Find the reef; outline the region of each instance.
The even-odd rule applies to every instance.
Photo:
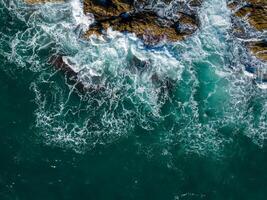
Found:
[[[267,29],[267,0],[235,0],[229,2],[228,6],[233,12],[234,16],[241,20],[241,23],[235,23],[235,28],[234,32],[236,36],[247,39],[247,46],[251,53],[259,59],[263,61],[267,61],[267,45],[266,36],[264,36],[265,32]],[[249,31],[252,32],[259,34],[249,35],[246,29],[253,29]]]
[[[90,29],[85,34],[85,38],[93,34],[99,35],[101,34],[105,34],[108,28],[122,32],[134,33],[138,37],[142,39],[147,44],[155,44],[163,40],[174,41],[180,40],[194,33],[197,29],[199,25],[199,20],[197,14],[197,8],[201,5],[201,1],[196,0],[179,2],[167,1],[161,3],[161,7],[167,7],[171,2],[173,7],[172,11],[175,10],[175,13],[170,14],[164,13],[164,9],[157,9],[158,5],[147,2],[149,1],[139,0],[84,0],[84,12],[93,14],[95,19],[95,23],[91,25]]]

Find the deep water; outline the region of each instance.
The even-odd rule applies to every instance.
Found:
[[[266,145],[267,129],[267,91],[258,87],[244,71],[248,65],[264,68],[267,66],[249,55],[242,43],[231,35],[231,14],[223,0],[206,0],[199,12],[201,23],[199,30],[186,40],[174,43],[164,42],[156,46],[146,46],[132,34],[122,34],[109,30],[108,34],[100,39],[93,37],[87,40],[81,38],[82,33],[93,20],[90,16],[84,16],[80,2],[75,0],[64,3],[29,6],[18,0],[0,0],[0,191],[0,200],[47,200],[62,199],[123,200],[132,199],[189,200],[193,199],[230,200],[265,200],[267,196],[267,149]],[[62,55],[78,73],[79,80],[87,87],[104,89],[89,90],[85,93],[78,90],[65,75],[51,64],[51,58],[55,55]],[[161,3],[152,5],[160,9],[165,9],[166,13],[175,13],[172,6],[163,8]]]

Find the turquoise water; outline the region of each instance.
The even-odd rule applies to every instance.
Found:
[[[184,41],[173,43],[165,43],[152,47],[147,47],[132,34],[122,34],[109,30],[109,34],[101,39],[91,38],[87,41],[80,39],[81,32],[87,28],[92,19],[82,15],[78,1],[74,0],[64,4],[52,4],[28,6],[17,0],[0,0],[1,25],[0,30],[0,112],[0,199],[39,199],[203,199],[267,199],[267,159],[266,155],[267,117],[267,91],[259,88],[243,73],[247,63],[262,67],[266,66],[248,55],[241,42],[231,36],[231,18],[225,2],[220,0],[206,0],[200,11],[201,27],[194,35]],[[78,73],[79,80],[88,87],[100,86],[105,89],[83,93],[79,92],[61,72],[56,70],[49,62],[52,55],[64,55],[64,59],[73,63],[73,67]]]

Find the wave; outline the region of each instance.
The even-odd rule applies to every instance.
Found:
[[[267,115],[266,92],[260,89],[243,73],[245,68],[244,60],[251,63],[251,59],[240,42],[233,39],[230,33],[231,25],[231,14],[223,0],[207,0],[199,11],[201,22],[201,26],[198,31],[186,40],[173,43],[166,42],[153,47],[147,47],[133,34],[123,34],[109,29],[107,35],[99,38],[93,36],[85,40],[81,38],[82,32],[86,31],[94,19],[89,15],[84,15],[82,11],[82,3],[78,0],[74,0],[64,3],[38,5],[30,6],[18,0],[1,1],[1,15],[10,15],[21,25],[16,29],[14,24],[10,24],[11,33],[6,33],[1,29],[1,47],[8,49],[4,53],[1,49],[1,55],[11,62],[16,63],[17,68],[34,72],[36,76],[31,85],[31,89],[36,95],[35,102],[38,107],[35,113],[36,117],[36,133],[48,144],[72,149],[78,152],[85,152],[99,145],[106,145],[126,137],[135,137],[136,143],[144,148],[157,146],[167,150],[173,148],[179,144],[184,151],[205,154],[221,155],[225,145],[234,142],[234,134],[242,134],[248,136],[254,142],[260,146],[264,145],[266,138],[266,128]],[[74,85],[59,71],[49,64],[50,57],[60,55],[63,59],[77,73],[78,79],[88,88],[104,88],[100,90],[93,89],[85,93],[80,93]],[[153,140],[148,144],[139,139],[137,135],[147,133],[153,136]],[[168,13],[174,12],[170,6]]]

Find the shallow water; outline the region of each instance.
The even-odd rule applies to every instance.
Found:
[[[18,0],[0,0],[1,25],[0,30],[0,82],[0,138],[0,160],[0,199],[244,199],[266,199],[267,183],[266,169],[267,165],[266,152],[267,122],[267,91],[259,88],[244,71],[248,64],[266,70],[266,65],[256,60],[247,53],[241,41],[231,35],[231,14],[223,0],[206,0],[200,11],[201,27],[195,34],[183,41],[172,43],[165,42],[153,47],[146,46],[132,34],[122,34],[111,30],[100,39],[93,37],[88,40],[80,39],[82,34],[93,21],[93,17],[83,15],[81,4],[78,0],[73,0],[65,3],[28,6]],[[56,70],[49,62],[52,55],[64,55],[64,59],[71,63],[85,87],[100,87],[104,90],[91,90],[87,93],[80,93],[60,71]],[[165,9],[168,14],[173,12],[173,6]],[[162,4],[152,5],[160,8]]]

